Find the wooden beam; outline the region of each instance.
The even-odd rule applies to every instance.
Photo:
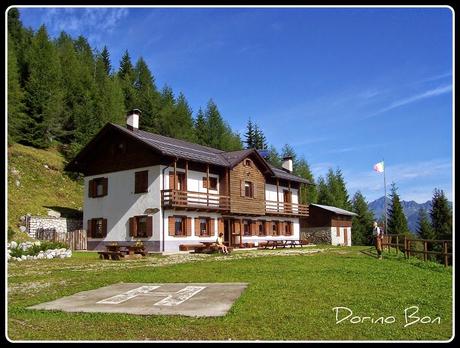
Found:
[[[209,188],[210,184],[209,175],[209,164],[206,164],[206,171],[207,179],[207,183],[206,188],[207,186],[207,205],[209,205]]]
[[[277,195],[277,210],[279,213],[279,178],[276,179]]]
[[[188,183],[187,185],[188,181],[188,160],[186,160],[185,163],[185,191],[189,190],[188,189]]]
[[[177,167],[177,159],[175,159],[174,162],[174,169],[173,186],[173,190],[177,190],[177,184],[176,186],[177,176],[177,171],[176,173]]]

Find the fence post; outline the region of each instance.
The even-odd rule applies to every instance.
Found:
[[[427,241],[424,241],[424,252],[423,257],[424,255],[424,261],[427,261],[427,250],[428,252],[427,245]]]
[[[399,237],[400,236],[396,235],[396,254],[398,254],[399,250]]]
[[[407,241],[407,248],[408,258],[410,258],[410,249],[411,241],[409,238]]]
[[[444,263],[447,268],[448,264],[448,256],[447,249],[448,251],[447,246],[447,241],[443,241],[443,249]]]
[[[407,249],[407,238],[408,237],[404,236],[404,251],[403,249],[404,253],[404,255],[407,259],[408,258]]]

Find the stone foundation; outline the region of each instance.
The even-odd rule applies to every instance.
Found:
[[[300,234],[300,238],[302,239],[306,239],[310,240],[311,243],[316,244],[330,244],[332,243],[331,236],[331,227],[311,227],[309,228],[301,228]]]

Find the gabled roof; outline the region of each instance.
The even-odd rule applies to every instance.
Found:
[[[122,126],[111,123],[107,123],[97,134],[66,167],[66,170],[74,171],[77,170],[77,162],[88,152],[90,148],[96,144],[96,140],[100,138],[110,129],[114,129],[123,133],[150,147],[154,151],[159,153],[164,156],[169,156],[198,162],[207,163],[228,168],[232,168],[249,155],[253,155],[265,169],[264,174],[277,178],[284,179],[307,184],[311,183],[307,180],[299,177],[284,170],[271,165],[254,149],[248,149],[228,152],[186,141],[160,135],[140,130],[132,131]]]
[[[339,208],[331,206],[316,204],[311,203],[310,205],[318,207],[332,212],[336,214],[343,215],[358,216],[358,214]]]

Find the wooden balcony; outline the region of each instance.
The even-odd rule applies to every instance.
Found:
[[[209,211],[230,211],[230,197],[221,195],[203,192],[184,191],[169,189],[167,190],[162,190],[161,194],[162,198],[162,206],[166,209],[181,209],[186,210]]]
[[[270,201],[266,200],[265,203],[265,213],[268,215],[292,216],[309,216],[309,209],[308,205],[295,203],[291,203],[274,201]]]

